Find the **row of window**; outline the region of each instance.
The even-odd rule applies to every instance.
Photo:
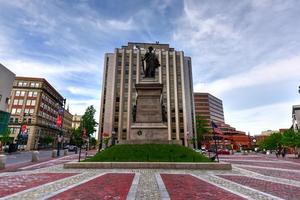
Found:
[[[30,86],[31,87],[40,87],[40,83],[34,82],[29,82],[19,81],[17,84],[17,86],[24,87]]]
[[[23,105],[24,101],[23,99],[14,99],[13,104],[14,105]],[[27,106],[35,106],[36,104],[36,100],[27,100],[26,103]]]
[[[27,91],[22,91],[19,90],[15,91],[15,96],[20,96],[24,97],[26,92]],[[38,95],[37,91],[29,91],[28,93],[28,97],[37,97],[37,93]]]
[[[12,107],[11,114],[17,114],[17,115],[21,114],[22,110],[21,108],[13,108]],[[30,109],[26,108],[25,110],[24,108],[24,113],[29,114],[33,114],[34,113],[34,109]]]

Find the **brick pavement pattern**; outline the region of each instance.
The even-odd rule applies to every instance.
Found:
[[[56,195],[50,198],[52,200],[67,200],[72,199],[81,200],[79,199],[86,200],[94,200],[101,199],[106,200],[110,199],[121,200],[126,199],[128,193],[132,183],[134,177],[134,173],[108,173],[82,184],[63,192]]]
[[[162,179],[170,196],[171,200],[187,200],[191,199],[196,200],[216,200],[225,199],[238,200],[245,199],[241,197],[223,189],[215,186],[211,184],[196,178],[190,175],[178,174],[161,174]]]
[[[293,186],[284,184],[271,182],[245,176],[233,175],[217,175],[220,177],[237,183],[242,185],[247,186],[266,193],[285,199],[294,200],[299,200],[300,196],[300,187]]]
[[[296,163],[283,163],[279,161],[269,162],[250,161],[249,161],[225,161],[232,164],[247,165],[254,166],[267,167],[276,168],[287,169],[296,170],[300,170],[300,165]]]
[[[287,179],[298,181],[300,182],[300,171],[298,172],[293,172],[286,170],[287,171],[282,171],[270,169],[255,168],[251,167],[246,167],[242,166],[244,167],[238,167],[244,169],[257,173],[268,176]]]
[[[14,175],[4,176],[0,177],[0,197],[4,197],[8,195],[16,193],[21,191],[39,186],[43,184],[55,181],[61,179],[66,178],[77,174],[79,173],[38,173],[36,174],[32,174]]]

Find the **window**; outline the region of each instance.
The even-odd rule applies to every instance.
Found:
[[[20,96],[21,91],[16,91],[15,96]]]
[[[32,123],[32,119],[30,117],[28,120],[29,125],[30,124]]]
[[[25,96],[25,91],[21,91],[20,97],[21,96]]]
[[[36,100],[27,100],[26,103],[27,106],[35,106],[36,102]]]
[[[33,97],[37,97],[37,92],[35,92],[37,91],[33,92]]]
[[[29,112],[31,114],[35,113],[34,112],[34,109],[30,109]]]
[[[11,112],[11,114],[16,114],[16,108],[13,108]]]
[[[15,117],[15,123],[18,123],[19,122],[17,117],[16,119]]]
[[[35,87],[39,87],[39,83],[35,83]]]
[[[14,99],[13,104],[14,105],[23,105],[23,99]]]
[[[32,97],[33,96],[33,92],[31,91],[28,92],[28,97]]]
[[[30,85],[30,87],[35,87],[35,83],[33,82],[31,82]]]
[[[17,109],[16,110],[16,114],[21,114],[21,110],[23,110],[19,108]]]
[[[10,123],[13,123],[14,119],[15,118],[10,118]]]

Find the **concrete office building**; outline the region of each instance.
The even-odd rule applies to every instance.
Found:
[[[296,131],[300,130],[300,105],[294,105],[292,109],[292,113],[293,125],[293,129]]]
[[[212,121],[216,122],[223,123],[225,122],[224,117],[223,105],[222,100],[221,100],[214,96],[208,93],[194,93],[195,110],[196,116],[201,116],[206,120],[209,122]],[[210,127],[210,122],[209,125]]]
[[[106,135],[111,136],[117,140],[130,140],[131,135],[132,115],[132,109],[136,102],[137,97],[136,94],[135,84],[140,83],[143,77],[142,58],[148,50],[148,47],[152,46],[161,66],[156,71],[155,77],[157,82],[163,84],[162,96],[161,100],[166,109],[167,119],[166,125],[168,130],[168,140],[176,140],[184,145],[188,146],[188,139],[192,137],[195,132],[193,106],[194,105],[193,92],[192,67],[191,58],[185,56],[183,51],[177,51],[168,44],[150,43],[128,43],[128,45],[115,49],[114,53],[105,53],[102,90],[101,107],[99,125],[99,139],[101,142],[101,136]]]
[[[44,137],[49,136],[53,137],[56,144],[57,140],[57,136],[61,129],[56,127],[56,121],[58,114],[59,110],[61,110],[63,106],[64,98],[56,91],[54,87],[49,84],[46,80],[42,78],[22,77],[16,77],[16,78],[13,84],[13,88],[10,99],[9,110],[11,114],[9,125],[12,133],[11,136],[17,140],[20,129],[22,125],[26,125],[26,133],[23,142],[26,146],[27,150],[37,149],[40,142],[40,138]]]
[[[82,116],[83,115],[79,115],[75,114],[74,116],[73,114],[72,124],[72,128],[75,129],[79,128]]]
[[[9,122],[10,113],[8,112],[7,111],[9,99],[11,92],[13,84],[13,82],[15,78],[15,74],[13,73],[4,66],[1,63],[0,66],[0,134],[7,128],[8,120]]]

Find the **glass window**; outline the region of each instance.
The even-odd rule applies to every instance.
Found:
[[[21,109],[19,107],[16,111],[16,114],[21,114]]]
[[[36,104],[36,100],[32,100],[31,103],[32,106],[35,106]]]
[[[18,123],[18,118],[15,118],[15,123]]]
[[[33,92],[31,91],[28,92],[28,97],[32,97],[33,96]]]
[[[21,91],[20,97],[21,96],[25,96],[25,91]]]
[[[23,105],[23,99],[19,99],[18,105]]]
[[[29,112],[31,114],[35,113],[34,112],[34,109],[30,109]]]
[[[37,97],[37,92],[35,92],[37,91],[33,92],[33,97]]]
[[[26,103],[26,105],[31,105],[31,100],[27,100]]]
[[[18,105],[18,99],[14,99],[13,104],[14,105]]]
[[[35,85],[34,81],[33,83],[32,81],[30,84],[30,87],[34,87]]]
[[[16,114],[16,108],[13,108],[11,112],[12,114]]]
[[[21,91],[16,91],[15,96],[20,96]]]
[[[39,83],[35,83],[35,87],[39,87]]]

